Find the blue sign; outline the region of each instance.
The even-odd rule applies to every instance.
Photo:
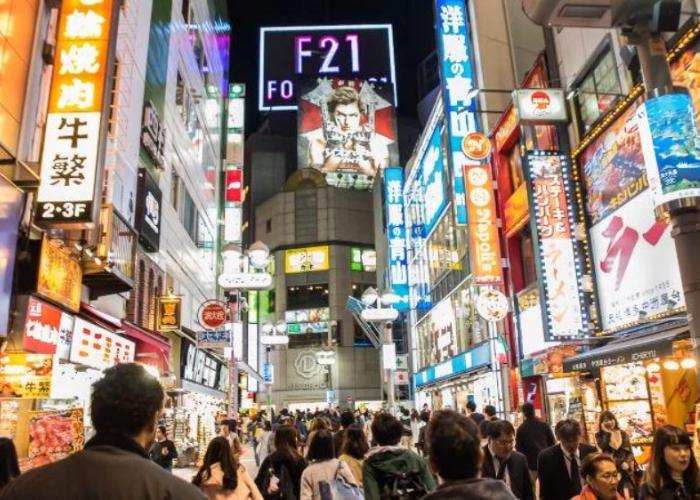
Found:
[[[231,347],[232,342],[231,339],[231,330],[220,330],[218,331],[202,331],[196,332],[197,348],[220,348]]]
[[[436,0],[437,43],[439,51],[439,62],[445,107],[447,117],[449,161],[452,176],[453,194],[453,202],[457,225],[467,225],[466,193],[463,172],[464,166],[470,162],[462,150],[462,141],[468,133],[478,131],[475,109],[471,43],[468,28],[468,15],[464,0]]]
[[[450,377],[474,371],[487,366],[491,363],[491,352],[488,341],[474,347],[468,351],[441,363],[427,368],[415,374],[415,385],[418,387],[432,383]]]
[[[274,383],[274,365],[268,362],[263,364],[263,369],[262,373],[264,384],[271,385]]]
[[[333,403],[335,400],[335,392],[336,391],[328,389],[330,390],[326,390],[326,403],[329,405],[333,404]]]
[[[441,142],[442,132],[441,127],[435,127],[427,147],[420,162],[420,181],[423,187],[424,195],[424,203],[425,217],[424,234],[427,238],[443,211],[447,203],[447,181]]]
[[[674,93],[648,99],[637,111],[642,146],[649,184],[653,194],[654,206],[659,207],[669,202],[686,198],[700,198],[700,139],[696,125],[691,97],[688,93]]]
[[[393,306],[400,311],[409,310],[409,289],[408,270],[406,228],[404,208],[404,196],[403,192],[404,182],[404,173],[402,167],[386,167],[384,171],[386,218],[386,225],[388,244],[389,279],[392,290],[401,299]]]

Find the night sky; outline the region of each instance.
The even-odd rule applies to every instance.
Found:
[[[393,24],[399,98],[399,115],[415,116],[417,100],[417,66],[435,47],[433,24],[433,0],[229,0],[229,13],[232,27],[230,81],[244,81],[247,85],[247,133],[254,131],[260,118],[257,111],[259,28],[266,26],[285,26],[323,24],[389,23]]]

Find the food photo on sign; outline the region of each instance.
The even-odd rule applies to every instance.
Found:
[[[398,163],[398,148],[393,100],[393,86],[389,84],[377,84],[362,80],[334,78],[303,79],[299,84],[298,143],[298,168],[315,168],[325,175],[328,184],[336,187],[366,190],[370,188],[376,175],[384,168]]]

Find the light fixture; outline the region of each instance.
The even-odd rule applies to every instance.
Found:
[[[664,360],[663,365],[664,369],[671,371],[674,371],[679,370],[680,366],[678,362],[676,360],[670,359],[665,361]]]
[[[361,295],[361,300],[365,306],[370,306],[376,303],[379,297],[377,290],[373,287],[369,286]]]
[[[400,301],[400,297],[391,289],[387,289],[382,292],[381,297],[381,303],[388,305],[394,305]]]
[[[697,362],[695,358],[689,357],[685,358],[681,361],[680,366],[684,369],[691,369],[696,367],[697,366]]]
[[[274,330],[274,325],[270,322],[268,321],[261,326],[262,333],[265,335],[271,335]]]
[[[261,269],[267,266],[270,254],[270,250],[262,241],[258,240],[251,245],[248,250],[248,256],[250,260],[251,265],[257,269]]]
[[[274,326],[275,331],[280,335],[286,334],[287,332],[287,323],[285,320],[281,319],[281,320],[277,321]]]
[[[660,365],[656,362],[650,362],[646,367],[647,372],[651,373],[655,373],[660,371]]]

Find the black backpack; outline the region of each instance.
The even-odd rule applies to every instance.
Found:
[[[417,470],[386,475],[380,495],[380,500],[409,500],[420,499],[428,494],[428,489],[423,480],[421,472]]]
[[[282,464],[279,467],[279,471],[275,471],[271,465],[265,474],[261,485],[258,485],[261,493],[265,500],[298,500],[295,492],[292,478],[286,465]]]

